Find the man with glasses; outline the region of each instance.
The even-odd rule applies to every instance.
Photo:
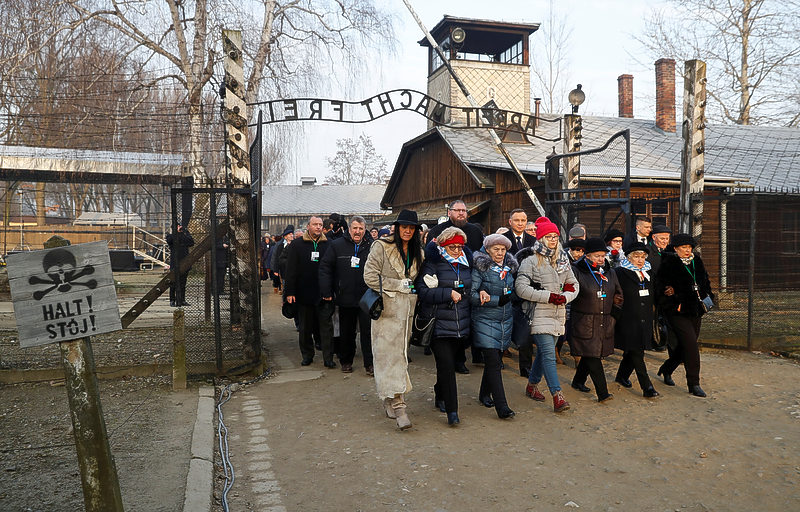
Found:
[[[454,226],[462,230],[467,236],[467,241],[466,245],[473,251],[481,250],[484,236],[480,228],[474,224],[467,222],[467,207],[463,200],[458,199],[451,202],[448,208],[448,220],[430,229],[428,233],[428,242],[432,241],[437,236],[445,229],[449,227]]]

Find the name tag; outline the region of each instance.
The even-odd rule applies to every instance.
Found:
[[[319,259],[319,252],[317,251],[312,251],[311,254],[311,261],[318,261]]]
[[[503,290],[504,295],[512,293],[510,292],[512,291],[508,288],[506,286]]]
[[[359,268],[360,260],[360,258],[353,256],[355,257],[351,257],[351,268]]]
[[[697,292],[698,290],[699,292],[699,286],[697,284],[693,284],[693,290]]]
[[[463,288],[464,286],[463,282],[459,279],[459,280],[454,281],[454,288]]]
[[[597,297],[601,299],[606,298],[606,294],[601,290],[596,292],[597,296]]]
[[[645,289],[640,289],[639,292],[639,296],[645,297],[643,296],[649,296],[649,290]]]

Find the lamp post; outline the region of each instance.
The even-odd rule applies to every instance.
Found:
[[[585,94],[582,90],[582,85],[577,83],[577,87],[571,91],[568,96],[568,100],[572,107],[572,114],[577,115],[579,106],[585,101]]]
[[[580,151],[582,135],[582,120],[578,112],[579,106],[584,102],[586,97],[580,84],[568,94],[568,100],[572,107],[572,113],[564,115],[565,133],[563,151],[566,154]],[[566,190],[577,188],[579,183],[580,167],[580,156],[574,156],[565,158],[562,180],[562,188]],[[562,221],[566,231],[577,221],[577,215],[574,209],[564,205],[562,211]],[[565,197],[577,197],[573,195],[565,195]]]

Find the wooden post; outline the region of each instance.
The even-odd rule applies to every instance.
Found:
[[[59,343],[63,367],[65,372],[66,386],[81,477],[86,512],[124,511],[115,464],[108,439],[100,401],[93,355],[89,338]]]
[[[246,104],[244,100],[245,90],[243,67],[242,37],[241,31],[223,29],[223,48],[225,57],[223,62],[225,91],[222,110],[226,128],[225,145],[227,153],[228,175],[229,181],[236,187],[250,187],[251,183]],[[244,343],[243,352],[249,360],[254,361],[260,357],[260,333],[255,332],[253,315],[260,314],[256,309],[257,305],[256,291],[259,280],[257,273],[256,246],[250,196],[239,194],[231,194],[228,201],[231,223],[231,243],[234,259],[231,266],[232,276],[239,284],[238,300],[241,307],[239,320],[244,331]],[[232,297],[232,302],[236,303],[237,297]]]
[[[67,393],[80,472],[86,512],[123,512],[123,507],[117,472],[109,443],[100,400],[93,355],[89,337],[59,343]],[[47,249],[71,245],[69,241],[61,237],[53,236],[43,245]]]
[[[563,154],[577,152],[581,150],[582,128],[582,119],[580,115],[576,114],[565,114],[564,119],[565,135],[563,141]],[[564,164],[562,183],[563,190],[577,189],[580,177],[580,156],[568,157],[564,159]],[[573,224],[577,222],[574,212],[569,212],[567,206],[564,206],[562,215],[564,228],[567,233]],[[576,199],[568,194],[562,197],[562,199]],[[564,236],[565,240],[569,237]]]
[[[701,246],[703,205],[704,175],[705,126],[706,86],[706,64],[699,60],[690,60],[685,63],[685,71],[683,113],[684,117],[682,128],[683,146],[681,164],[682,171],[681,184],[680,213],[680,232],[689,233],[697,240],[698,246]]]
[[[179,390],[186,389],[187,385],[186,350],[185,339],[185,316],[183,308],[176,308],[173,313],[173,390]]]

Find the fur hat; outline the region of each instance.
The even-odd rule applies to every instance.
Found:
[[[634,252],[638,251],[642,251],[649,255],[649,248],[642,242],[637,241],[632,243],[625,249],[625,254],[629,255]]]
[[[671,245],[674,247],[678,247],[684,245],[689,245],[693,248],[697,246],[695,239],[691,235],[684,233],[680,233],[671,236]]]
[[[586,240],[585,253],[589,254],[595,252],[608,252],[608,249],[603,239],[597,238],[590,238]]]
[[[585,240],[581,238],[575,238],[573,239],[568,241],[566,245],[570,249],[575,249],[580,248],[585,250],[586,246],[586,240]]]
[[[487,249],[495,245],[502,245],[508,250],[511,246],[511,242],[505,235],[499,234],[494,233],[489,235],[484,238],[483,243],[483,247]]]
[[[624,238],[624,233],[617,229],[612,228],[607,231],[603,239],[603,241],[607,244],[615,238]]]
[[[294,233],[295,228],[294,227],[291,223],[290,225],[287,225],[281,236],[284,237],[288,235]]]
[[[559,230],[557,226],[551,221],[546,217],[540,217],[535,221],[536,231],[536,236],[538,240],[545,236],[549,234],[559,234]]]

